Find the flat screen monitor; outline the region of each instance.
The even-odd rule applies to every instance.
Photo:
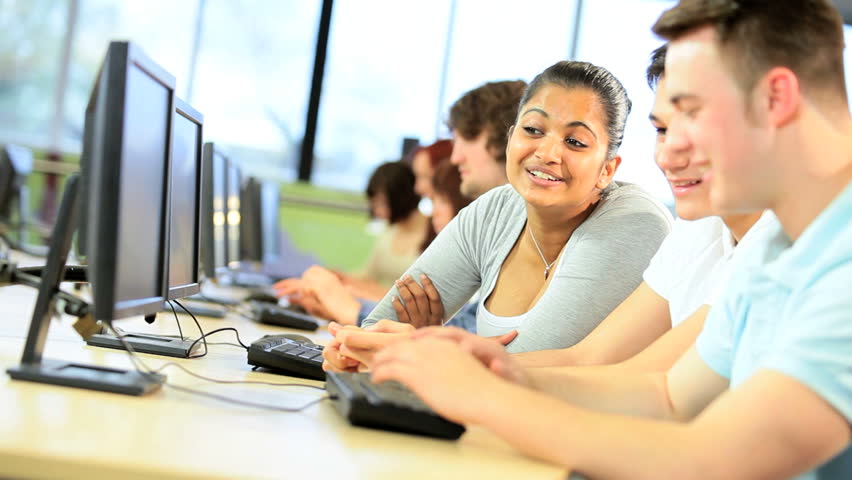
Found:
[[[262,183],[261,188],[261,222],[263,263],[271,263],[277,261],[280,256],[280,225],[279,221],[280,193],[280,185],[276,182],[267,181]]]
[[[33,166],[33,154],[31,150],[25,147],[12,144],[6,144],[0,151],[0,217],[11,217],[12,205],[15,201],[16,196],[19,196],[22,187],[26,181],[27,176],[31,173]]]
[[[201,259],[203,272],[206,277],[215,280],[227,269],[227,260],[226,199],[227,181],[226,177],[228,160],[226,154],[215,143],[208,142],[203,145],[203,175],[201,213]]]
[[[168,182],[175,78],[143,53],[137,46],[128,42],[111,42],[96,85],[92,121],[91,148],[87,168],[89,195],[84,201],[88,207],[87,228],[88,236],[86,246],[96,319],[106,321],[137,315],[149,315],[161,310],[165,298],[167,273]]]
[[[226,215],[227,229],[226,237],[227,247],[227,259],[228,267],[235,269],[239,267],[240,257],[240,230],[241,214],[240,205],[241,175],[240,170],[236,164],[229,160],[227,166],[227,184],[226,191],[227,211]]]
[[[170,187],[168,270],[168,283],[167,300],[174,300],[200,292],[199,273],[200,202],[202,163],[202,139],[203,117],[189,105],[175,97],[175,113],[173,118]]]
[[[262,208],[261,183],[253,177],[248,177],[243,183],[240,202],[240,260],[256,262],[263,262],[263,241],[261,227]]]

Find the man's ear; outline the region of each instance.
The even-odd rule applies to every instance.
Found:
[[[766,118],[773,127],[781,127],[787,124],[795,118],[802,100],[801,86],[795,73],[786,67],[774,67],[765,74],[759,85],[757,92],[764,99],[758,99],[758,105],[763,104],[766,109]]]
[[[602,167],[598,182],[596,184],[596,188],[601,189],[601,190],[607,187],[611,182],[621,162],[622,158],[618,155],[605,161]]]

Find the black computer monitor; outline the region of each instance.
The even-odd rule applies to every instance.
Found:
[[[263,233],[261,228],[262,208],[262,184],[253,177],[248,177],[242,186],[240,204],[240,257],[242,261],[263,262]]]
[[[261,224],[263,253],[262,262],[268,264],[277,261],[280,256],[280,249],[281,237],[279,217],[280,213],[280,185],[276,182],[266,181],[261,184]]]
[[[162,374],[121,370],[46,359],[42,357],[56,297],[62,295],[60,287],[74,227],[88,231],[85,247],[89,263],[87,275],[92,291],[92,305],[81,306],[78,299],[66,298],[65,311],[80,317],[74,327],[89,341],[98,328],[94,320],[110,324],[117,319],[139,315],[152,315],[161,310],[167,291],[167,271],[169,183],[175,78],[144,54],[138,46],[127,42],[111,42],[90,98],[86,126],[87,160],[81,171],[89,193],[83,198],[76,174],[68,179],[51,241],[47,262],[41,274],[41,284],[20,366],[6,370],[14,379],[137,395],[157,390],[164,380]],[[78,222],[82,210],[86,224]]]
[[[87,253],[95,319],[106,322],[130,316],[153,314],[161,310],[165,297],[167,277],[168,186],[172,123],[173,119],[175,78],[143,53],[136,45],[126,42],[112,42],[109,47],[96,90],[91,147],[88,169],[88,198],[83,200],[88,205],[87,232]]]
[[[7,143],[0,151],[0,219],[8,219],[13,216],[12,208],[16,201],[21,204],[21,191],[24,187],[27,177],[31,173],[33,166],[33,154],[31,150],[25,147]],[[25,209],[26,205],[17,205],[21,210]]]
[[[239,268],[240,256],[240,232],[241,214],[240,203],[241,175],[239,167],[230,159],[227,164],[226,186],[227,210],[226,217],[227,231],[226,235],[227,249],[227,263],[228,267],[235,270]]]
[[[227,245],[226,212],[227,168],[228,161],[226,154],[213,143],[209,142],[203,145],[203,175],[201,213],[201,260],[204,276],[214,281],[227,270]]]
[[[199,276],[200,214],[202,159],[202,138],[203,116],[180,99],[175,98],[175,113],[173,118],[170,187],[170,205],[168,265],[168,289],[166,294],[167,300],[174,300],[198,293],[200,289]]]

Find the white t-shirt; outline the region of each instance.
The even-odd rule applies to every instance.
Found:
[[[693,221],[678,219],[643,274],[644,282],[668,302],[673,327],[682,322],[703,305],[712,305],[726,287],[731,274],[731,265],[736,252],[737,256],[758,238],[764,235],[767,227],[775,221],[774,215],[767,211],[750,229],[735,248],[734,238],[719,216],[709,217]]]

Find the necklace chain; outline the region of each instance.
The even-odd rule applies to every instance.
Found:
[[[543,253],[538,244],[532,230],[531,226],[528,225],[528,230],[531,238],[545,266],[544,275],[544,279],[547,280],[549,272],[558,259],[558,254],[556,259],[549,263],[547,262],[546,258]]]

